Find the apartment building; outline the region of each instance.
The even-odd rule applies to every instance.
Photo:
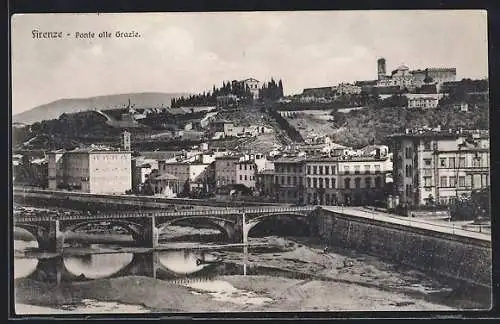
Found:
[[[490,166],[489,139],[488,131],[438,130],[408,130],[403,134],[396,134],[392,136],[393,166],[393,174],[395,190],[394,194],[399,196],[401,203],[409,205],[423,205],[433,203],[447,204],[452,199],[463,194],[469,194],[472,190],[489,186],[489,170]]]
[[[385,188],[387,175],[392,171],[392,164],[389,156],[378,154],[373,156],[343,156],[337,157],[306,159],[306,202],[309,204],[332,205],[342,204],[347,205],[360,205],[371,204],[377,201],[384,200],[385,194]]]
[[[239,156],[229,155],[226,156],[216,157],[215,162],[215,183],[217,187],[218,187],[230,184],[236,184],[236,173],[237,163],[239,160]]]
[[[274,161],[274,189],[273,193],[276,200],[280,202],[294,203],[297,202],[301,203],[304,202],[304,174],[305,170],[304,163],[305,159],[302,157],[293,157],[289,158],[281,158]]]
[[[257,170],[257,166],[254,159],[244,159],[236,162],[236,184],[240,184],[244,185],[248,188],[254,190],[256,186],[256,178],[255,178]]]
[[[76,190],[84,192],[108,194],[123,194],[132,187],[131,152],[96,148],[89,148],[85,149],[77,149],[70,151],[60,150],[47,153],[48,163],[48,185],[50,189],[69,189]]]

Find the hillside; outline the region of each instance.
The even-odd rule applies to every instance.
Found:
[[[30,109],[30,110],[12,116],[12,122],[32,123],[43,120],[52,119],[57,119],[62,113],[72,113],[94,109],[103,110],[121,108],[125,108],[128,104],[130,98],[131,107],[140,108],[164,107],[170,106],[172,98],[176,97],[190,95],[186,93],[130,93],[126,94],[109,95],[86,98],[66,99],[62,99]]]
[[[454,128],[473,129],[489,129],[489,113],[488,106],[485,105],[473,111],[467,112],[462,112],[452,108],[448,107],[424,110],[412,109],[390,108],[368,108],[360,110],[354,110],[345,114],[339,113],[333,113],[334,119],[333,126],[338,130],[332,136],[335,142],[348,146],[361,147],[369,144],[373,141],[377,144],[385,143],[388,135],[399,132],[404,132],[405,128],[411,128],[428,126],[429,127],[436,127],[441,126],[442,129]]]

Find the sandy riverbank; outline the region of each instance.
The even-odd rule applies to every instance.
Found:
[[[23,279],[17,282],[16,303],[50,307],[56,307],[56,305],[80,304],[86,299],[143,306],[153,312],[195,312],[282,311],[288,312],[301,311],[347,311],[363,310],[367,311],[394,310],[446,310],[452,308],[409,297],[405,295],[379,291],[377,289],[332,282],[327,283],[314,280],[299,280],[266,276],[224,276],[217,279],[217,287],[221,286],[220,281],[228,283],[239,290],[228,291],[225,298],[216,298],[217,289],[212,289],[212,295],[200,288],[191,288],[146,277],[128,277],[98,280],[84,283],[75,283],[56,287]],[[236,301],[237,294],[252,292],[255,297],[265,301],[261,304],[255,304],[249,300],[243,303]]]

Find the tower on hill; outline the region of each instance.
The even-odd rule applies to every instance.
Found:
[[[383,79],[386,74],[386,63],[385,58],[379,58],[377,61],[378,79],[379,80]]]

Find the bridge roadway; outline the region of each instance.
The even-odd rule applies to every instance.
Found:
[[[84,220],[88,221],[99,220],[128,219],[139,218],[158,217],[175,219],[179,219],[189,217],[219,217],[223,216],[233,218],[231,217],[245,213],[246,219],[250,219],[264,215],[311,212],[317,209],[317,206],[290,207],[269,207],[255,207],[237,208],[233,207],[227,208],[216,208],[178,211],[162,211],[158,210],[152,211],[129,211],[107,212],[89,213],[91,214],[81,213],[63,213],[56,216],[45,213],[34,215],[19,215],[15,216],[14,222],[31,222],[56,220]]]
[[[15,214],[14,219],[14,226],[25,229],[34,235],[38,242],[39,248],[48,252],[62,253],[64,242],[65,233],[74,231],[84,226],[102,222],[106,222],[123,227],[131,234],[138,246],[150,248],[157,248],[159,243],[159,233],[168,226],[180,221],[194,221],[198,224],[205,223],[211,224],[221,230],[230,242],[246,244],[250,230],[264,219],[272,217],[278,218],[291,217],[301,221],[307,227],[309,223],[309,218],[318,208],[317,206],[295,207],[267,207],[231,208],[222,208],[199,210],[173,211],[150,211],[136,212],[132,211],[93,213],[74,213],[54,215],[49,213],[40,213],[27,215]]]
[[[333,212],[339,214],[347,215],[353,217],[357,217],[374,220],[416,228],[443,233],[455,235],[491,242],[491,233],[466,230],[450,222],[450,224],[438,224],[428,221],[405,217],[395,215],[372,210],[368,210],[362,207],[352,207],[330,206],[320,206],[321,209]]]

